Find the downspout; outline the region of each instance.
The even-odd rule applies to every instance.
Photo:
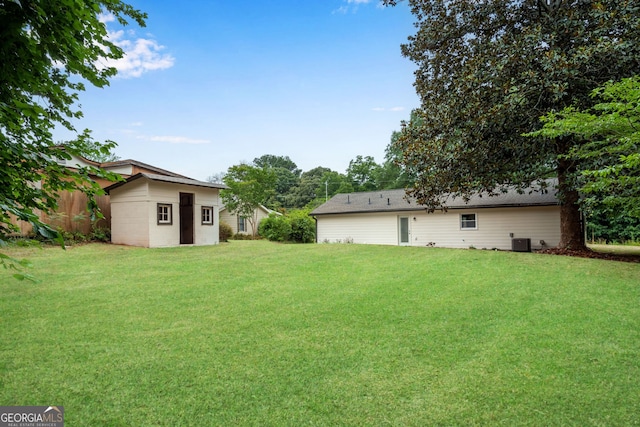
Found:
[[[316,224],[316,243],[318,243],[318,218],[314,217],[316,216],[311,216],[315,222]]]
[[[318,241],[318,223],[317,218],[316,216],[312,216],[315,222],[315,242],[317,245]]]

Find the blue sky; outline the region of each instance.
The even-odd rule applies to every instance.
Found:
[[[383,8],[374,0],[265,0],[248,2],[128,0],[133,6],[148,13],[147,27],[120,27],[107,16],[105,20],[114,40],[124,48],[128,56],[114,64],[121,72],[106,89],[89,88],[79,95],[84,117],[77,127],[92,129],[97,140],[111,139],[119,143],[115,153],[122,158],[131,158],[202,180],[231,166],[267,154],[289,156],[303,171],[322,166],[344,173],[350,161],[358,155],[371,155],[381,164],[391,134],[419,103],[413,85],[414,64],[400,54],[400,46],[414,30],[412,16],[404,4],[391,8]]]

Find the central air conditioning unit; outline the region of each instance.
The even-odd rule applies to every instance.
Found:
[[[517,252],[531,252],[531,239],[529,238],[513,238],[512,241],[512,251]]]

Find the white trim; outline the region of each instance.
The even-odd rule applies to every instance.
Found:
[[[474,212],[470,213],[463,213],[459,214],[459,222],[460,230],[463,231],[478,230],[478,214]],[[473,227],[464,227],[464,222],[463,217],[466,216],[470,216],[473,215],[474,217],[473,221],[474,225]],[[471,222],[471,220],[467,218],[466,222]]]
[[[172,207],[173,207],[171,203],[157,203],[157,225],[172,225]],[[161,211],[162,208],[162,213]]]
[[[398,216],[398,244],[401,246],[407,246],[411,244],[410,220],[408,216]],[[402,220],[406,218],[407,230],[407,241],[405,242],[402,241]]]
[[[213,206],[201,206],[201,225],[213,225],[214,223]]]

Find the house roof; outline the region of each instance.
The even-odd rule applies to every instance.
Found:
[[[114,189],[141,178],[145,178],[153,181],[164,182],[187,185],[201,187],[223,189],[229,188],[223,184],[200,181],[187,178],[145,173],[139,173],[132,176],[123,181],[118,182],[104,189],[108,193]]]
[[[312,216],[338,214],[367,213],[382,212],[408,211],[424,209],[424,206],[417,204],[415,198],[407,196],[404,188],[394,190],[384,190],[369,192],[338,194],[311,212]],[[462,198],[444,197],[443,201],[447,209],[463,209],[509,207],[540,206],[551,206],[559,204],[555,188],[556,180],[550,180],[547,192],[536,191],[532,188],[520,194],[515,189],[511,189],[505,193],[501,193],[495,197],[484,194],[473,195],[467,203]]]
[[[257,207],[268,214],[269,214],[273,213],[277,215],[282,216],[282,214],[281,213],[270,209],[261,204]],[[226,206],[221,206],[220,211],[221,212],[225,210],[227,210]]]
[[[91,160],[79,155],[74,154],[73,156],[85,163],[92,166],[104,169],[108,169],[121,166],[127,166],[129,165],[134,166],[164,175],[176,177],[187,178],[186,176],[151,165],[132,159],[127,159],[108,162],[98,162]],[[64,144],[56,146],[61,150],[65,150]],[[78,166],[80,165],[73,165],[68,167]]]
[[[175,177],[190,179],[188,177],[151,165],[135,160],[129,159],[124,160],[119,160],[111,162],[100,163],[99,166],[102,168],[107,169],[115,167],[122,166],[130,165],[156,172],[159,174],[164,175]]]

